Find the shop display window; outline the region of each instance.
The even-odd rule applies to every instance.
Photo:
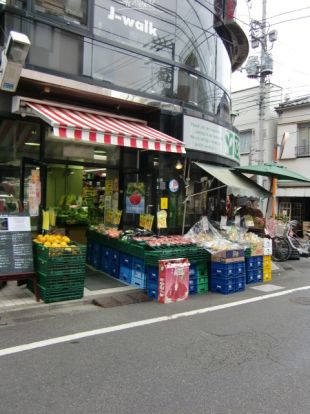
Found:
[[[79,24],[86,25],[87,21],[88,0],[35,0],[34,5],[35,11],[47,14],[51,16],[55,16],[74,23]]]

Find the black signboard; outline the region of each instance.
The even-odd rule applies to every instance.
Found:
[[[27,217],[23,217],[20,221],[18,217],[0,216],[0,276],[4,275],[22,273],[33,272],[33,261],[32,240],[30,230],[30,222]],[[29,229],[27,224],[29,221]],[[20,225],[20,230],[17,229]]]

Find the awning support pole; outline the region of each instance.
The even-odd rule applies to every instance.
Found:
[[[187,196],[183,202],[184,206],[183,215],[182,232],[182,235],[184,235],[185,223],[186,211],[187,201],[191,198],[200,195],[208,193],[212,191],[214,191],[222,188],[227,187],[227,185],[223,185],[212,189],[202,191],[202,192],[192,194]]]

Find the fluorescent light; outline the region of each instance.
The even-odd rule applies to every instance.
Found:
[[[40,143],[28,142],[26,142],[25,145],[30,146],[40,146]]]
[[[93,169],[89,169],[83,171],[85,172],[93,172],[102,171],[106,171],[106,168],[97,168]]]
[[[94,160],[98,160],[105,161],[107,160],[107,156],[105,155],[98,155],[94,154]]]
[[[94,154],[106,154],[106,151],[102,150],[96,150],[95,149]]]

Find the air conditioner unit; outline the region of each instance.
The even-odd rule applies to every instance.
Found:
[[[30,46],[30,42],[27,36],[21,33],[11,31],[7,42],[5,47],[2,51],[1,55],[0,78],[0,89],[5,91],[14,92],[16,91],[20,77],[22,69],[28,54]]]

